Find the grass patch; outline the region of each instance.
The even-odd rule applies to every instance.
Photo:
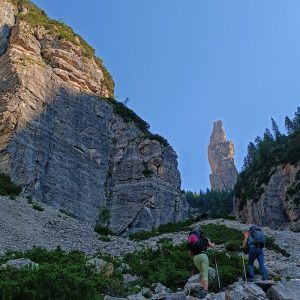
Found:
[[[115,271],[112,276],[108,277],[103,274],[94,273],[91,269],[85,265],[87,258],[84,254],[78,251],[67,253],[63,251],[59,248],[54,251],[49,251],[39,248],[35,248],[25,253],[17,252],[8,254],[0,260],[3,263],[12,258],[17,258],[26,257],[39,264],[39,267],[33,270],[25,268],[19,270],[15,269],[0,270],[0,299],[28,299],[32,300],[43,299],[92,299],[103,299],[103,295],[108,294],[114,296],[123,297],[130,294],[130,290],[123,286],[123,278],[121,272]]]
[[[211,240],[213,242],[217,244],[224,244],[228,243],[235,244],[239,243],[241,245],[243,237],[242,232],[238,230],[230,228],[224,225],[209,224],[201,226],[201,230],[203,231],[205,236]]]
[[[142,231],[131,234],[129,237],[132,240],[145,240],[149,238],[153,237],[166,233],[171,233],[183,231],[187,231],[189,230],[191,225],[196,222],[200,220],[199,218],[194,218],[196,219],[188,219],[184,221],[176,223],[168,223],[160,226],[154,230],[152,231]]]
[[[113,235],[113,232],[107,227],[103,226],[99,224],[98,224],[94,227],[94,231],[104,236]]]
[[[21,186],[17,185],[11,181],[11,179],[9,175],[2,173],[0,173],[0,195],[3,196],[15,196],[19,195],[22,191],[22,190]]]

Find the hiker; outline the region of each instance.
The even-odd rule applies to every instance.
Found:
[[[253,265],[255,260],[257,259],[260,269],[263,281],[264,280],[268,280],[268,273],[264,264],[264,254],[263,249],[265,245],[266,241],[265,235],[263,233],[260,227],[258,226],[252,226],[247,230],[243,231],[244,238],[242,248],[246,254],[248,252],[249,257],[248,258],[248,265],[249,281],[253,281],[254,279],[254,267]]]
[[[197,268],[201,274],[200,287],[206,295],[208,291],[208,275],[209,261],[208,257],[207,248],[214,248],[215,244],[213,243],[203,235],[202,231],[197,229],[193,229],[189,234],[188,239],[188,254],[193,257],[193,260]]]

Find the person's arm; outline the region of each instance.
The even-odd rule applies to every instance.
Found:
[[[215,248],[215,243],[212,243],[209,239],[208,242],[208,247],[211,248]]]
[[[244,249],[247,247],[248,233],[246,232],[244,232],[244,237],[242,247]]]

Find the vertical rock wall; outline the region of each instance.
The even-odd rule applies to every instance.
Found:
[[[210,142],[208,148],[208,158],[211,169],[212,174],[210,176],[211,189],[217,191],[222,191],[233,190],[235,184],[237,179],[237,171],[234,162],[234,146],[233,142],[226,140],[226,135],[223,126],[222,121],[218,121],[214,122],[213,131],[210,138]]]

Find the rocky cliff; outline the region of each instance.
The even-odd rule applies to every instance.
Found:
[[[234,197],[234,210],[238,218],[243,221],[249,223],[259,224],[263,226],[268,226],[272,228],[288,228],[296,231],[300,231],[300,197],[299,193],[300,183],[300,164],[294,165],[287,164],[274,167],[271,171],[272,174],[268,183],[261,186],[261,192],[258,198],[251,199],[247,199],[239,197]]]
[[[208,148],[208,158],[211,169],[210,180],[212,190],[219,191],[233,190],[235,184],[237,179],[237,172],[234,161],[234,145],[232,141],[227,141],[225,131],[224,132],[222,121],[218,120],[219,121],[214,122],[213,131],[210,138],[210,142]]]
[[[182,219],[186,214],[188,206],[180,190],[181,181],[177,165],[177,156],[173,149],[160,138],[149,133],[147,125],[130,110],[116,101],[105,99],[113,96],[113,81],[100,59],[95,57],[92,48],[79,36],[63,23],[49,19],[45,13],[27,1],[0,0],[0,170],[9,174],[15,182],[22,185],[24,192],[48,204],[74,215],[79,219],[92,224],[103,221],[99,220],[99,213],[104,209],[110,210],[109,226],[115,233],[120,234],[126,231],[148,230],[161,224]]]

